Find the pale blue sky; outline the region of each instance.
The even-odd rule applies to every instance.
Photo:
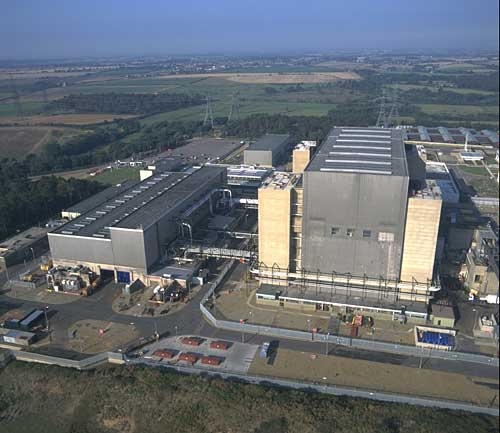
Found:
[[[0,0],[0,58],[40,58],[121,55],[205,53],[259,53],[373,49],[416,50],[452,50],[498,49],[498,0],[311,0],[307,1],[289,0],[141,0]]]

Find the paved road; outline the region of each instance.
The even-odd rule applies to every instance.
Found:
[[[153,318],[136,317],[115,313],[111,308],[112,299],[120,294],[121,286],[114,284],[110,284],[89,298],[80,298],[74,302],[66,304],[51,305],[49,311],[50,322],[53,329],[54,346],[55,350],[62,350],[67,339],[67,330],[71,324],[79,320],[90,319],[109,321],[127,324],[133,323],[143,337],[149,337],[154,333],[155,325],[162,337],[176,334],[174,333],[225,339],[232,341],[244,341],[253,344],[260,344],[271,339],[278,339],[264,336],[217,329],[204,320],[199,309],[199,302],[209,286],[202,288],[195,296],[182,310],[175,314]],[[498,379],[499,373],[497,368],[486,365],[456,361],[425,358],[422,361],[422,368],[458,373],[480,377]],[[359,350],[336,345],[330,343],[328,348],[331,355],[342,356],[358,359],[365,359],[387,363],[414,367],[418,367],[420,361],[419,357],[414,357],[380,352]],[[279,347],[314,353],[325,353],[326,347],[324,342],[311,342],[289,339],[279,339]],[[23,308],[27,310],[45,305],[34,301],[27,301],[11,298],[5,291],[0,296],[0,305],[5,304],[11,307]]]

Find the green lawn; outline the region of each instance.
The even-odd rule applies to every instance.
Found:
[[[323,116],[327,114],[329,110],[333,109],[336,105],[332,104],[289,102],[275,101],[254,100],[248,101],[240,102],[240,117],[245,117],[250,115],[259,113],[297,115],[314,116]],[[206,107],[205,105],[200,105],[169,112],[161,113],[147,117],[141,120],[141,124],[148,125],[161,121],[190,120],[204,120]],[[225,117],[229,115],[231,105],[230,101],[214,101],[212,104],[213,117]]]
[[[23,99],[21,103],[21,108],[23,116],[24,116],[42,113],[44,104],[42,102],[28,101]],[[0,103],[0,117],[13,117],[17,116],[17,111],[18,107],[12,100],[7,103]]]
[[[459,168],[463,172],[475,175],[485,176],[489,177],[489,173],[487,171],[482,165],[480,166],[464,165],[460,165]]]
[[[499,106],[485,106],[463,105],[454,105],[432,104],[417,104],[423,111],[429,114],[437,114],[444,115],[448,114],[453,115],[464,115],[487,114],[494,114],[498,115],[499,111]]]
[[[93,179],[104,184],[115,185],[125,180],[132,179],[139,180],[139,172],[140,168],[130,167],[126,167],[122,168],[114,168],[111,170],[107,170],[93,177]]]
[[[393,88],[395,87],[402,91],[417,89],[421,90],[423,89],[427,89],[433,92],[437,92],[440,87],[436,86],[422,84],[390,84],[385,87]],[[448,87],[443,87],[443,91],[447,91],[462,94],[471,94],[490,95],[494,95],[497,93],[490,91],[479,90],[473,89],[462,88]]]

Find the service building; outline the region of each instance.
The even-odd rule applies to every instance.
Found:
[[[104,277],[113,277],[119,282],[127,283],[147,275],[164,254],[168,244],[176,238],[181,229],[189,230],[191,226],[211,212],[211,195],[226,183],[226,169],[222,167],[206,166],[190,172],[168,173],[159,173],[127,188],[109,200],[103,202],[58,228],[49,234],[49,243],[54,265],[70,266],[83,265]]]
[[[287,150],[290,143],[290,136],[287,134],[266,134],[247,148],[244,152],[244,164],[253,166],[276,167],[281,161],[286,153]]]

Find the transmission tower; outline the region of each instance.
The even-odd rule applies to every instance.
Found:
[[[387,126],[386,105],[386,93],[384,88],[382,92],[382,96],[380,99],[379,113],[377,119],[376,123],[376,127],[385,127]]]
[[[239,106],[239,92],[236,92],[232,97],[232,101],[230,111],[228,118],[228,123],[234,116],[234,118],[239,119],[240,115]]]
[[[13,77],[11,73],[10,79],[11,77],[11,82],[14,95],[15,104],[16,108],[16,114],[18,118],[23,118],[23,114],[21,100],[19,92],[16,85]]]
[[[47,90],[44,86],[42,93],[43,107],[44,112],[47,112],[48,110],[48,99]]]
[[[212,129],[214,126],[214,121],[213,114],[212,110],[211,99],[209,95],[207,95],[206,100],[206,108],[205,115],[203,123],[204,126],[208,124],[209,120],[211,125]]]
[[[392,89],[394,90],[393,91],[391,101],[391,107],[389,115],[387,122],[388,126],[398,126],[399,124],[399,104],[398,91],[397,86]]]

